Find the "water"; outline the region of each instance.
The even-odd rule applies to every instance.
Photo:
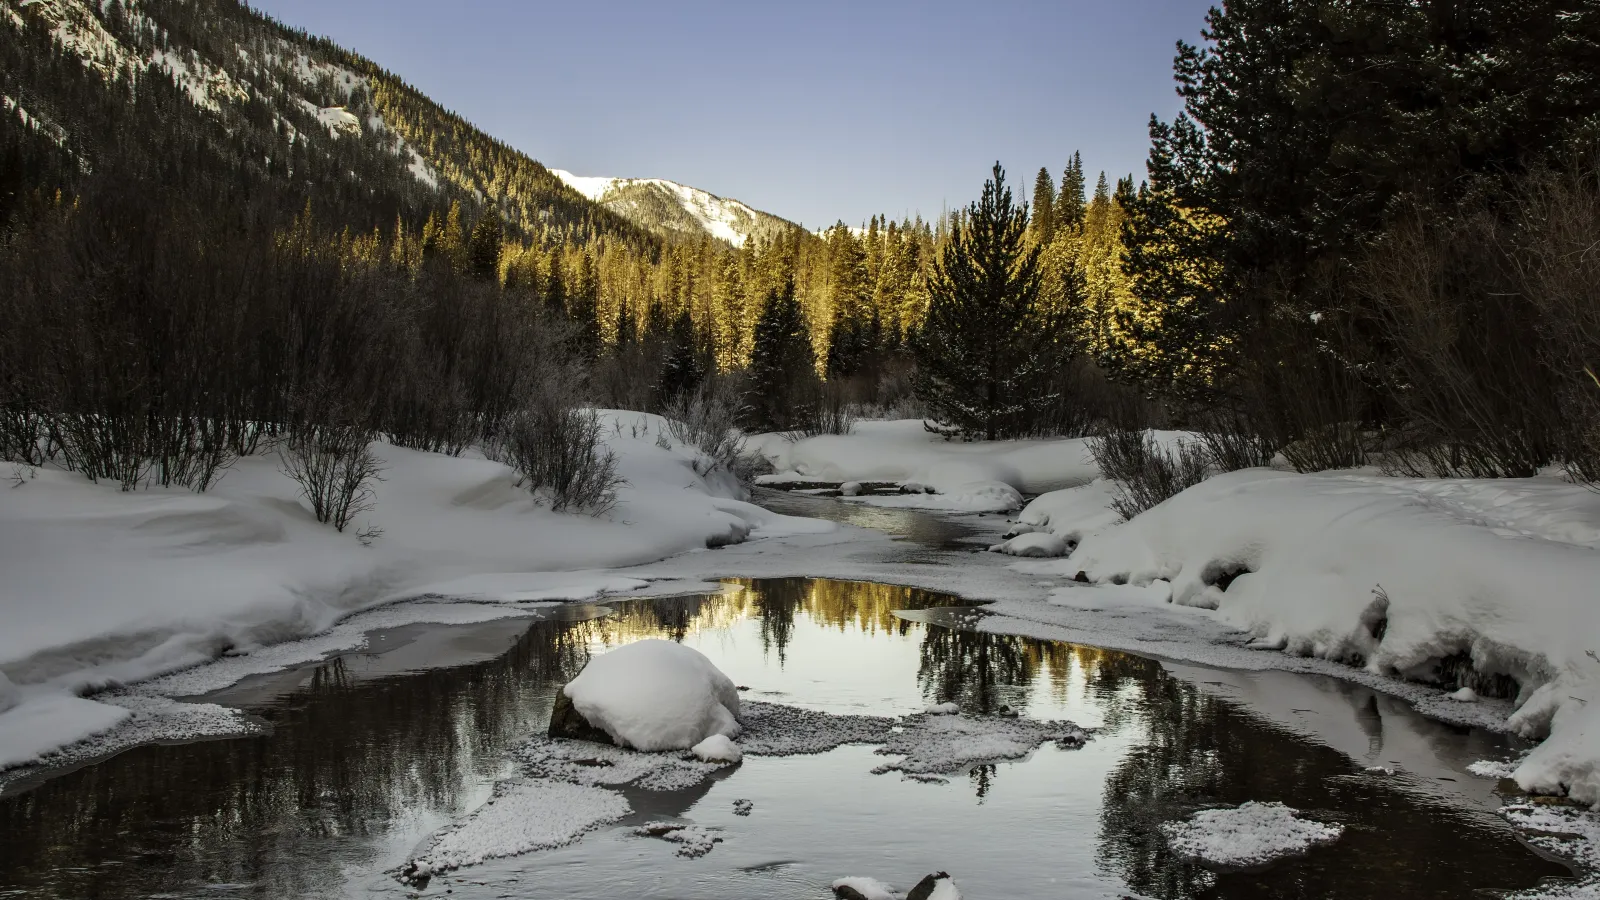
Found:
[[[718,595],[563,608],[556,617],[449,628],[408,628],[374,636],[372,649],[242,684],[208,699],[242,706],[274,726],[268,736],[139,748],[0,799],[0,895],[35,898],[400,897],[414,893],[390,875],[433,831],[483,801],[495,780],[516,774],[507,752],[545,726],[553,694],[596,650],[647,637],[670,637],[702,650],[754,698],[836,713],[904,714],[952,698],[971,714],[1015,706],[1034,718],[1066,718],[1101,730],[1082,750],[1043,748],[1024,761],[985,766],[937,785],[870,773],[884,758],[859,745],[805,757],[755,758],[690,791],[628,793],[638,815],[567,848],[501,860],[433,880],[425,896],[608,898],[823,898],[834,877],[869,874],[905,888],[929,870],[951,870],[970,898],[1144,895],[1159,898],[1455,898],[1531,885],[1569,871],[1531,851],[1481,802],[1438,782],[1471,761],[1508,752],[1498,736],[1438,725],[1349,686],[1285,676],[1251,676],[1174,667],[1126,654],[947,627],[974,618],[952,598],[906,588],[828,581],[735,582]],[[1273,799],[1347,827],[1341,842],[1257,872],[1214,873],[1170,856],[1157,825],[1203,805]],[[1330,726],[1326,740],[1232,697],[1253,687],[1293,704],[1295,716],[1359,723],[1355,733],[1420,776],[1364,776]],[[715,830],[724,841],[702,859],[681,859],[669,843],[633,835],[629,823],[678,816]],[[734,815],[734,800],[752,801],[750,816]],[[897,609],[929,610],[914,621],[895,615]]]

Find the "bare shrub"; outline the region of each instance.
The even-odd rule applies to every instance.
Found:
[[[616,504],[616,490],[625,483],[618,473],[616,456],[603,442],[600,422],[595,411],[573,408],[553,399],[545,399],[513,417],[498,452],[502,460],[516,471],[518,484],[557,511],[573,510],[600,516]]]
[[[1211,472],[1211,454],[1202,443],[1179,440],[1169,449],[1162,447],[1148,431],[1116,430],[1089,439],[1088,447],[1103,475],[1117,484],[1111,508],[1129,520],[1186,489],[1202,482]]]
[[[705,476],[719,468],[737,473],[745,445],[743,435],[737,424],[744,412],[738,388],[725,379],[712,379],[691,393],[682,395],[671,401],[663,412],[670,437],[681,445],[696,448],[702,457],[693,464],[698,475]]]
[[[0,461],[14,462],[32,466],[43,465],[45,455],[42,443],[46,433],[46,419],[38,410],[19,402],[0,405]]]
[[[1224,473],[1250,468],[1271,466],[1276,454],[1276,449],[1272,440],[1256,431],[1245,418],[1236,414],[1214,412],[1201,417],[1201,429],[1198,433],[1198,439],[1208,450],[1216,467]]]
[[[1561,413],[1560,454],[1571,479],[1592,485],[1600,484],[1600,383],[1595,374],[1600,371],[1600,184],[1596,184],[1596,161],[1592,159],[1573,164],[1563,171],[1539,173],[1529,177],[1520,195],[1518,209],[1521,228],[1518,251],[1513,260],[1523,294],[1537,312],[1537,326],[1550,386]]]
[[[65,414],[53,417],[51,426],[55,438],[62,448],[63,461],[66,468],[83,474],[94,482],[104,479],[117,482],[125,492],[133,490],[145,482],[151,467],[145,417],[131,413]]]
[[[1395,470],[1422,476],[1521,477],[1533,475],[1556,456],[1561,433],[1560,411],[1540,349],[1537,314],[1522,288],[1515,263],[1518,252],[1514,227],[1489,201],[1478,199],[1445,210],[1414,205],[1398,216],[1362,263],[1361,282],[1389,350],[1386,380],[1407,430],[1390,463]]]
[[[834,382],[819,382],[806,391],[808,395],[794,419],[795,424],[785,435],[791,442],[822,435],[847,435],[853,432],[855,420],[847,392],[842,384]]]
[[[302,425],[292,429],[280,449],[281,471],[298,483],[319,523],[333,524],[340,533],[359,515],[373,508],[373,483],[381,480],[382,465],[369,449],[373,434],[365,428],[347,425]]]

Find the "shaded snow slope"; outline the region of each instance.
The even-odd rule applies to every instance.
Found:
[[[785,220],[752,208],[741,202],[668,180],[579,176],[565,170],[551,169],[551,173],[582,195],[647,228],[694,236],[703,233],[738,247],[754,236],[763,236],[794,226]]]
[[[123,493],[114,484],[92,484],[79,475],[49,469],[0,494],[0,588],[0,672],[14,684],[13,709],[0,713],[0,735],[19,735],[26,720],[27,746],[0,745],[0,768],[114,725],[125,714],[73,695],[109,685],[138,681],[218,657],[323,633],[344,617],[373,606],[423,596],[465,597],[481,603],[583,598],[611,590],[635,590],[642,582],[596,571],[649,562],[679,553],[758,537],[833,530],[832,524],[780,516],[744,502],[731,476],[695,474],[696,452],[657,445],[664,420],[636,413],[606,413],[608,439],[627,483],[614,510],[600,518],[552,512],[515,484],[509,467],[478,457],[455,458],[378,444],[373,449],[387,467],[375,491],[375,508],[342,534],[316,522],[272,453],[240,460],[205,494],[159,489]],[[354,533],[370,526],[383,531],[368,547]]]

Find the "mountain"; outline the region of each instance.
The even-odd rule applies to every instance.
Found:
[[[579,176],[556,168],[551,173],[579,193],[639,225],[665,237],[708,235],[741,247],[750,238],[765,239],[801,226],[772,214],[756,210],[737,200],[723,198],[705,191],[668,180]]]
[[[482,132],[370,60],[263,16],[236,0],[0,0],[0,215],[24,193],[65,189],[110,169],[189,183],[207,180],[239,182],[239,190],[269,190],[286,203],[312,201],[317,213],[356,230],[393,226],[396,216],[414,223],[458,203],[471,212],[493,197],[513,235],[582,240],[604,236],[654,252],[660,237],[567,186],[540,163]],[[185,171],[166,171],[181,161]]]

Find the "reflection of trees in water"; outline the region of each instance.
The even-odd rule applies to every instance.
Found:
[[[458,815],[473,783],[499,772],[508,746],[546,725],[553,688],[574,676],[588,656],[578,624],[535,622],[508,652],[491,662],[366,681],[358,680],[342,657],[316,667],[304,688],[259,713],[273,724],[272,736],[138,748],[96,765],[51,780],[25,794],[0,800],[0,884],[29,888],[29,897],[144,897],[155,891],[202,883],[252,883],[257,897],[325,896],[341,881],[343,865],[364,860],[368,842],[397,820],[425,810]]]
[[[938,627],[928,627],[923,637],[918,678],[925,698],[932,702],[956,701],[966,712],[996,713],[1003,704],[1019,708],[1025,707],[1039,656],[1028,652],[1028,640],[1020,637]]]
[[[1467,896],[1484,887],[1525,888],[1552,871],[1495,822],[1486,825],[1451,806],[1433,806],[1408,793],[1402,783],[1380,778],[1347,778],[1356,768],[1342,753],[1262,721],[1247,709],[1170,675],[1158,662],[1120,654],[1105,654],[1083,669],[1090,685],[1106,699],[1107,735],[1121,730],[1135,741],[1105,780],[1099,842],[1101,863],[1141,895],[1168,900],[1195,897],[1257,898],[1310,897],[1370,898]],[[1306,858],[1258,872],[1217,875],[1171,856],[1158,825],[1205,805],[1236,805],[1252,800],[1281,802],[1298,809],[1334,815],[1349,826],[1339,842]],[[1375,711],[1363,696],[1353,695],[1351,714],[1358,719]]]

